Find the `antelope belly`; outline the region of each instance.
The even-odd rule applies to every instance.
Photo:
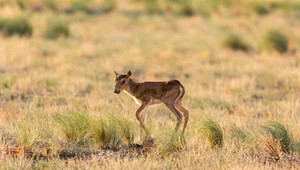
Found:
[[[133,98],[133,99],[137,105],[141,105],[141,102],[136,98],[125,90],[123,91],[128,95]]]

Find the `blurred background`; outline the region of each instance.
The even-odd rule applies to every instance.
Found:
[[[113,85],[113,70],[120,72],[126,72],[131,69],[138,80],[159,80],[173,78],[181,79],[189,84],[188,88],[202,91],[206,89],[215,89],[231,81],[235,84],[242,81],[255,81],[255,86],[263,80],[270,86],[280,86],[285,82],[293,87],[298,87],[297,83],[300,61],[299,57],[300,41],[300,2],[293,0],[282,1],[278,0],[259,1],[252,0],[105,0],[0,0],[0,45],[1,59],[0,66],[2,94],[7,90],[10,95],[52,94],[59,95],[85,95],[96,91],[104,91],[111,90]],[[285,68],[297,70],[284,72]]]
[[[300,1],[294,0],[0,0],[0,122],[1,146],[31,148],[41,151],[41,142],[45,148],[62,151],[69,149],[71,154],[85,153],[82,149],[98,150],[107,147],[97,138],[85,135],[95,131],[100,123],[96,121],[107,113],[109,118],[113,115],[132,121],[133,126],[127,128],[137,134],[138,130],[138,123],[134,115],[137,107],[130,97],[124,94],[117,95],[113,93],[114,87],[114,71],[120,73],[133,72],[132,78],[137,81],[160,81],[176,78],[186,87],[186,94],[182,104],[190,111],[190,122],[188,126],[186,138],[189,146],[177,160],[170,157],[170,161],[182,162],[181,167],[162,159],[160,164],[155,162],[162,157],[154,152],[154,159],[148,159],[137,164],[150,169],[172,169],[167,167],[199,169],[199,160],[206,162],[202,169],[221,169],[233,167],[262,167],[256,155],[263,153],[259,146],[267,135],[261,135],[260,125],[269,120],[278,120],[287,127],[287,131],[291,134],[293,153],[300,154],[300,113]],[[157,144],[162,144],[174,128],[175,118],[165,107],[150,107],[148,111],[147,125],[151,126],[153,134],[158,140]],[[205,138],[201,136],[200,122],[207,115],[220,124],[225,134],[224,150],[217,152],[205,148]],[[24,169],[24,164],[30,169],[34,168],[30,162],[26,164],[14,159],[8,160],[1,154],[0,164],[12,168]],[[122,161],[106,163],[111,169],[125,169]],[[135,162],[125,165],[130,169],[136,168]],[[66,165],[64,161],[57,160],[62,168]],[[96,141],[97,146],[92,145],[85,141]],[[270,148],[270,142],[265,142],[264,148]],[[138,137],[134,138],[129,140],[136,143]],[[282,132],[282,127],[279,123],[279,131]],[[96,120],[95,126],[91,126],[92,122]]]

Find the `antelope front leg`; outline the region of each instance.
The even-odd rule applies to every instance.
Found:
[[[142,141],[142,130],[144,130],[146,134],[146,138],[149,134],[149,132],[146,128],[144,124],[144,117],[142,111],[143,113],[144,109],[148,107],[149,103],[148,101],[144,101],[137,111],[136,112],[136,117],[138,120],[140,124],[140,137]]]

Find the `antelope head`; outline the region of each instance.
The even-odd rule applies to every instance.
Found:
[[[132,74],[131,70],[130,72],[129,70],[127,74],[118,74],[118,73],[114,71],[116,77],[115,78],[115,88],[114,93],[118,94],[128,86],[128,80],[129,78]]]

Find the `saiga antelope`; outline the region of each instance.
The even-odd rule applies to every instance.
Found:
[[[182,106],[181,102],[185,93],[185,89],[181,83],[177,80],[164,81],[160,82],[136,82],[131,79],[132,72],[130,71],[126,74],[119,74],[114,71],[116,77],[115,80],[115,88],[114,93],[118,94],[123,91],[133,98],[136,103],[140,106],[136,112],[136,117],[140,123],[141,131],[141,138],[142,136],[142,128],[148,137],[149,133],[144,124],[145,115],[142,110],[146,109],[149,105],[164,103],[171,112],[175,115],[177,119],[177,123],[174,131],[178,131],[182,121],[184,115],[184,124],[182,134],[184,134],[188,122],[189,116],[189,111]]]

